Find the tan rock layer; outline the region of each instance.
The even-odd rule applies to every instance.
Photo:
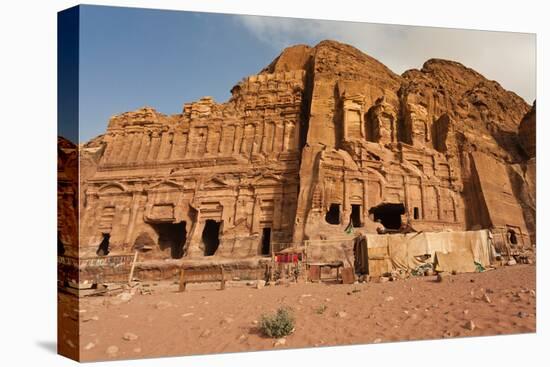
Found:
[[[409,70],[400,77],[378,61],[351,46],[325,40],[314,47],[300,45],[288,48],[258,75],[249,76],[233,87],[231,100],[218,105],[210,96],[184,105],[181,114],[166,116],[148,107],[112,117],[105,134],[81,147],[81,233],[80,250],[92,257],[107,239],[110,255],[130,253],[138,237],[147,234],[154,244],[143,257],[150,260],[211,255],[233,258],[267,255],[273,250],[308,240],[340,240],[351,222],[358,231],[373,232],[383,226],[390,229],[406,225],[425,231],[456,229],[494,228],[504,232],[511,230],[527,245],[534,241],[534,201],[527,203],[525,197],[534,197],[534,177],[524,173],[510,177],[512,165],[527,166],[526,155],[534,155],[534,110],[518,135],[518,126],[530,108],[521,98],[459,63],[435,59],[427,61],[421,70]]]

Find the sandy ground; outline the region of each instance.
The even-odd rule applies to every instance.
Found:
[[[259,289],[245,285],[230,287],[223,291],[190,285],[185,293],[177,293],[177,285],[159,286],[152,295],[135,294],[127,303],[118,297],[87,297],[80,301],[80,319],[81,357],[82,361],[215,353],[350,344],[535,332],[536,328],[535,265],[517,265],[477,274],[460,274],[452,276],[442,282],[436,282],[436,277],[422,277],[383,283],[372,282],[352,285],[322,284],[299,284],[272,286]],[[286,338],[283,345],[277,345],[276,340],[262,336],[256,325],[262,314],[274,312],[281,305],[290,307],[296,319],[295,332]],[[61,331],[61,348],[74,349],[66,339],[77,337]],[[71,314],[60,307],[60,319],[71,319]]]

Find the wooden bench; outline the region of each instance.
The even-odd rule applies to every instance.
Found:
[[[325,268],[336,269],[336,281],[339,282],[341,281],[340,276],[340,268],[343,268],[344,266],[343,262],[338,261],[336,262],[320,262],[308,263],[308,272],[309,280],[314,281],[312,282],[319,281],[323,282],[322,273],[322,269]]]
[[[184,269],[183,266],[180,270],[179,287],[179,291],[182,292],[186,290],[187,283],[196,283],[217,282],[221,282],[221,290],[225,289],[226,276],[224,268],[221,266],[214,268],[204,268]]]

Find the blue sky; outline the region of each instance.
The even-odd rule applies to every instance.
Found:
[[[315,44],[323,39],[333,39],[351,44],[381,61],[397,73],[413,68],[420,68],[423,62],[432,57],[453,59],[477,70],[490,79],[498,80],[506,89],[512,90],[531,103],[535,97],[535,35],[529,34],[462,30],[283,18],[92,6],[82,6],[80,11],[80,142],[105,132],[110,116],[149,105],[166,114],[180,113],[184,102],[192,102],[207,94],[220,103],[228,99],[231,87],[244,77],[258,72],[275,58],[283,48],[298,43]]]

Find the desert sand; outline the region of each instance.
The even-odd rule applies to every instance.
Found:
[[[157,284],[152,294],[146,296],[137,291],[133,296],[107,296],[82,298],[80,302],[80,317],[81,357],[83,361],[248,351],[368,343],[536,332],[536,318],[535,265],[517,265],[480,273],[451,275],[438,283],[435,276],[420,277],[381,283],[374,281],[350,285],[305,283],[271,286],[257,289],[243,281],[229,283],[226,290],[217,290],[218,285],[191,285],[186,292],[178,293],[176,283]],[[294,333],[281,340],[267,338],[259,332],[257,324],[262,314],[274,312],[280,306],[290,307],[296,320]],[[61,299],[60,319],[71,320],[75,313],[65,307],[67,300]],[[72,348],[66,335],[61,331],[62,340],[60,348]]]

